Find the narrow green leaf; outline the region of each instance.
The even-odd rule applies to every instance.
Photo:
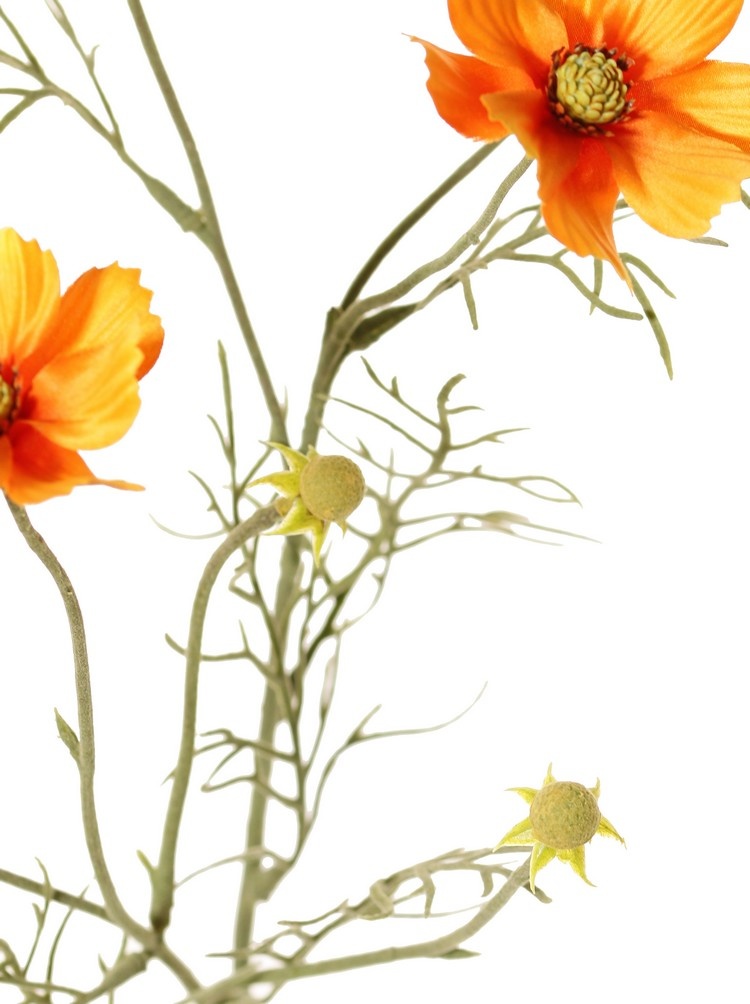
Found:
[[[473,330],[477,331],[479,327],[476,304],[468,272],[462,271],[460,275],[460,279],[465,301]]]
[[[673,379],[673,369],[670,350],[666,335],[659,319],[644,289],[633,275],[632,269],[628,269],[633,287],[633,291],[643,310],[646,318],[656,338],[660,353],[669,377]],[[633,261],[634,265],[641,267],[637,261]],[[624,261],[631,256],[623,256]]]
[[[152,879],[155,871],[155,868],[148,858],[145,853],[137,849],[136,854],[137,858],[144,867],[149,876],[149,879]]]
[[[55,707],[54,712],[59,736],[67,748],[76,763],[79,763],[79,740],[76,734],[69,724],[64,719]]]
[[[373,316],[365,318],[357,325],[349,340],[348,351],[360,351],[367,348],[373,344],[384,334],[396,326],[402,321],[413,313],[417,308],[417,304],[407,304],[386,309]]]

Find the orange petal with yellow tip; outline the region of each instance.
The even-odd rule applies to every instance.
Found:
[[[69,492],[79,484],[104,484],[120,488],[139,488],[128,482],[98,479],[75,451],[106,446],[121,438],[131,425],[139,407],[138,380],[151,368],[161,349],[164,334],[159,319],[150,312],[151,293],[140,285],[140,272],[114,265],[84,273],[61,298],[57,266],[52,255],[34,242],[24,241],[14,230],[0,230],[0,489],[18,504],[36,502]]]
[[[670,114],[676,121],[701,133],[730,142],[746,153],[750,153],[750,65],[707,61],[692,69],[676,75],[648,81],[638,85],[635,91],[637,106],[645,111],[650,108]]]
[[[59,306],[60,298],[59,274],[54,257],[49,251],[42,251],[38,243],[24,241],[13,229],[5,228],[0,230],[0,361],[16,365],[32,359],[45,350],[45,343]]]
[[[640,80],[667,75],[693,66],[705,59],[727,35],[736,21],[742,7],[742,0],[630,0],[610,0],[603,5],[604,38],[599,42],[585,44],[604,44],[635,60],[635,71]]]
[[[150,370],[160,353],[163,340],[163,331],[159,318],[150,312],[152,292],[140,285],[140,271],[113,264],[103,269],[94,268],[83,274],[65,293],[62,300],[56,335],[59,352],[76,352],[114,342],[123,341],[138,348],[141,358],[135,376],[139,380]]]
[[[109,445],[120,439],[131,426],[140,406],[138,378],[150,369],[160,350],[163,334],[160,322],[149,310],[151,293],[139,285],[139,271],[112,265],[104,269],[92,269],[77,280],[62,298],[55,331],[47,340],[46,348],[54,347],[56,353],[33,377],[33,410],[24,418],[51,441],[67,449],[94,449]]]
[[[608,146],[616,180],[629,206],[653,228],[671,237],[692,238],[705,234],[724,203],[738,200],[741,196],[740,181],[750,176],[750,156],[726,141],[698,133],[687,124],[680,123],[669,113],[647,109],[626,123],[618,134],[618,143]]]
[[[564,23],[552,4],[515,0],[449,0],[449,13],[454,30],[465,46],[483,61],[497,67],[514,67],[522,71],[539,86],[546,80],[551,53],[567,43],[567,35]]]

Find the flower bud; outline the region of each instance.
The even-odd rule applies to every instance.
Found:
[[[536,793],[530,807],[530,819],[534,838],[548,847],[558,850],[566,850],[578,847],[588,842],[597,831],[601,818],[596,796],[588,788],[576,782],[562,781],[545,785]]]
[[[365,482],[360,468],[348,458],[336,455],[323,456],[314,454],[300,472],[300,496],[305,507],[314,516],[323,521],[340,523],[356,509],[363,499],[365,491]]]

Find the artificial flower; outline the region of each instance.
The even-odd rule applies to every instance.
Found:
[[[138,381],[152,367],[161,349],[163,332],[159,319],[148,311],[152,293],[139,285],[139,271],[114,265],[86,272],[61,296],[58,270],[54,257],[33,241],[26,242],[11,228],[0,230],[0,487],[13,502],[23,505],[66,494],[78,485],[101,484],[135,490],[141,486],[97,478],[76,451],[105,447],[119,440],[132,425],[139,407]]]
[[[536,158],[542,214],[550,233],[579,256],[593,255],[611,262],[623,279],[628,277],[613,240],[612,219],[619,193],[639,216],[658,231],[671,237],[694,238],[704,234],[723,204],[741,198],[740,181],[750,176],[750,66],[705,59],[731,30],[742,8],[742,0],[447,0],[454,32],[474,56],[454,54],[423,41],[429,73],[428,89],[442,118],[467,137],[493,142],[514,133],[530,158]]]
[[[576,873],[587,883],[592,885],[585,873],[585,845],[597,834],[613,837],[623,843],[623,839],[608,820],[601,815],[598,805],[600,787],[598,778],[594,788],[587,788],[577,782],[554,780],[551,763],[540,789],[523,787],[508,789],[518,793],[530,806],[529,816],[513,827],[498,843],[495,849],[503,845],[532,845],[529,886],[534,892],[536,873],[555,858],[568,862]]]
[[[288,464],[288,470],[256,479],[249,487],[268,483],[282,496],[274,505],[283,519],[270,533],[293,535],[311,531],[315,564],[319,564],[321,549],[331,522],[337,523],[342,530],[346,530],[346,518],[360,505],[365,493],[365,482],[360,468],[348,458],[336,455],[320,455],[310,446],[306,455],[281,444],[269,443],[272,447],[280,452]]]

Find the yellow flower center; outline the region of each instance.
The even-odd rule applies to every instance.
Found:
[[[557,850],[567,850],[581,846],[589,841],[597,831],[601,818],[596,797],[588,788],[576,782],[554,782],[541,788],[534,797],[530,807],[530,819],[534,838],[547,846]]]
[[[562,48],[554,53],[548,78],[547,93],[552,112],[566,127],[591,136],[612,136],[609,126],[622,120],[632,111],[633,101],[627,98],[630,85],[624,78],[624,74],[634,63],[626,55],[618,58],[615,50],[590,48],[579,44],[572,52]]]
[[[17,408],[18,388],[15,382],[8,382],[0,375],[0,435],[6,432],[13,420]]]
[[[341,456],[322,456],[315,454],[300,472],[300,496],[308,512],[322,521],[340,522],[353,512],[363,499],[365,490],[364,478],[358,466],[348,458]]]

